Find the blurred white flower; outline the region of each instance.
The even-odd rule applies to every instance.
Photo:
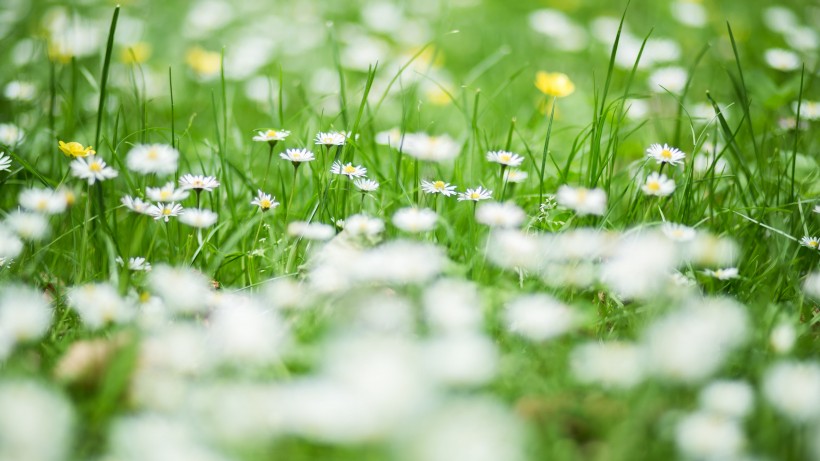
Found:
[[[764,396],[777,411],[787,418],[796,423],[816,422],[820,420],[820,366],[815,362],[780,361],[769,367],[764,374],[762,388]]]
[[[781,322],[774,327],[771,332],[769,338],[769,342],[774,351],[780,354],[787,354],[792,350],[797,338],[797,333],[793,325],[787,322]]]
[[[506,228],[514,228],[520,226],[526,218],[526,215],[520,207],[511,202],[498,203],[494,202],[488,202],[478,206],[476,210],[476,220],[481,223],[491,227]]]
[[[179,156],[179,152],[173,147],[163,144],[152,144],[148,145],[140,144],[136,144],[128,153],[126,159],[126,166],[132,171],[145,175],[154,173],[161,176],[176,173]]]
[[[201,312],[207,310],[207,302],[211,292],[211,283],[204,275],[189,268],[176,268],[163,264],[156,266],[149,275],[148,284],[154,294],[158,295],[164,302],[168,309],[173,312],[184,313]]]
[[[748,415],[753,409],[754,405],[754,393],[750,384],[744,381],[717,380],[709,383],[700,391],[699,400],[701,409],[705,410],[713,414],[729,418],[741,419]]]
[[[6,460],[45,461],[58,461],[68,459],[71,455],[71,444],[74,437],[72,427],[74,419],[71,405],[66,399],[53,391],[34,381],[5,381],[0,384],[0,406],[3,410],[0,414],[0,459]]]
[[[43,294],[25,286],[7,285],[0,290],[0,344],[0,362],[12,350],[17,343],[35,340],[43,336],[51,325],[53,310]],[[0,444],[0,454],[2,451],[2,444]]]
[[[20,193],[19,202],[22,207],[28,210],[45,214],[58,214],[64,212],[67,206],[67,202],[64,194],[58,192],[51,189],[47,189],[30,188],[24,190]]]
[[[579,318],[575,311],[547,295],[537,294],[539,295],[524,295],[513,300],[506,306],[504,317],[507,328],[512,332],[519,334],[533,341],[545,341],[569,332],[578,323]]]
[[[8,214],[4,221],[7,227],[13,231],[24,240],[33,241],[39,241],[45,238],[49,233],[49,225],[48,220],[43,214],[29,212],[21,210],[17,210]]]
[[[663,197],[671,195],[675,189],[675,181],[662,174],[653,171],[646,179],[644,185],[641,186],[642,191],[647,195],[654,196]]]
[[[586,343],[575,347],[572,352],[570,361],[573,374],[580,382],[598,384],[605,387],[622,388],[630,388],[640,383],[644,376],[643,353],[640,347],[633,344],[621,342],[603,342],[601,343]]]
[[[176,189],[174,182],[168,182],[162,188],[148,187],[146,189],[146,194],[149,200],[160,202],[177,202],[183,200],[188,197],[189,193],[185,188]]]
[[[413,233],[428,232],[435,228],[438,216],[433,210],[425,208],[408,207],[397,210],[392,219],[393,225],[404,231]]]
[[[795,70],[799,68],[801,64],[801,59],[797,54],[789,50],[774,48],[765,50],[764,58],[767,64],[774,69],[786,72]]]
[[[404,137],[403,142],[400,146],[407,155],[421,160],[437,162],[443,162],[455,159],[461,151],[461,145],[447,135],[435,136],[430,136],[424,133],[407,133]]]
[[[676,440],[678,448],[687,459],[708,460],[719,460],[736,459],[742,452],[746,443],[745,435],[739,422],[735,419],[700,411],[685,416],[678,423],[676,429]]]
[[[288,235],[309,240],[320,240],[318,241],[328,240],[335,235],[335,229],[329,225],[321,223],[310,223],[302,221],[295,221],[288,224],[287,231]]]
[[[563,184],[558,190],[556,196],[557,203],[562,206],[572,209],[579,215],[585,215],[589,214],[601,216],[606,212],[606,203],[607,199],[606,194],[602,189],[587,189],[583,187],[574,188]]]
[[[217,213],[206,209],[196,209],[190,208],[185,210],[180,214],[179,219],[181,223],[197,228],[204,228],[209,227],[216,223],[218,217]]]
[[[105,283],[89,284],[73,287],[68,290],[67,299],[68,305],[78,312],[85,325],[92,329],[97,329],[113,323],[125,323],[131,320],[135,314],[134,306],[120,296],[115,287]]]
[[[666,67],[655,70],[649,77],[649,87],[651,91],[658,93],[664,93],[668,91],[674,94],[680,94],[685,86],[689,75],[685,69],[678,67]]]

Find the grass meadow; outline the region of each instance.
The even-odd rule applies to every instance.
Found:
[[[820,169],[818,163],[820,4],[813,0],[501,1],[493,0],[197,1],[4,0],[0,6],[0,306],[0,461],[258,461],[773,460],[820,460]]]

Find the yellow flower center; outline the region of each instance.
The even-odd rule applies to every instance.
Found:
[[[671,159],[673,155],[671,151],[667,149],[663,149],[660,154],[661,157],[665,159]]]
[[[153,148],[151,149],[150,149],[147,155],[148,158],[152,160],[156,160],[158,157],[159,156],[157,150]]]
[[[807,243],[808,246],[813,248],[817,248],[820,243],[816,240],[809,240]]]
[[[160,192],[160,196],[161,200],[166,200],[171,196],[171,192],[167,190],[163,190]]]
[[[167,208],[163,208],[162,213],[163,216],[169,216],[171,213],[171,209],[166,207]]]
[[[102,168],[99,162],[93,162],[89,164],[89,170],[93,172],[98,172],[102,171]]]
[[[476,192],[472,192],[470,195],[470,199],[474,200],[478,200],[480,198],[480,194]]]
[[[267,199],[262,199],[264,200],[260,200],[259,205],[261,208],[266,209],[271,207],[272,205],[271,201]]]
[[[653,192],[655,192],[659,191],[661,187],[659,182],[657,181],[651,181],[646,184],[647,189],[648,189]]]
[[[437,190],[444,190],[446,185],[443,181],[435,181],[433,184],[434,189]]]
[[[45,199],[41,199],[37,202],[36,206],[37,210],[42,211],[46,209],[48,205],[48,201]]]
[[[344,166],[343,170],[345,174],[352,174],[356,172],[356,168],[351,165],[348,165]]]
[[[278,136],[278,132],[274,130],[269,130],[266,132],[266,136],[270,138],[273,138]]]
[[[511,159],[511,155],[509,154],[502,154],[499,156],[499,160],[502,162],[509,162]]]
[[[577,191],[577,197],[578,201],[582,202],[585,201],[588,194],[588,190],[584,188],[579,188]]]

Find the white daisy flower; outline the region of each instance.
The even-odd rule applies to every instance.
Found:
[[[315,160],[314,154],[310,151],[306,149],[288,149],[284,152],[280,153],[280,158],[290,161],[297,167],[299,163],[306,162]]]
[[[516,169],[507,169],[504,173],[504,181],[508,183],[522,183],[528,178],[528,173],[524,171]]]
[[[41,240],[47,236],[49,232],[49,226],[47,218],[43,215],[38,213],[34,213],[18,210],[8,214],[5,219],[5,224],[24,240],[35,241]]]
[[[505,324],[510,331],[521,335],[533,341],[542,341],[554,338],[564,334],[571,330],[578,323],[578,317],[575,311],[547,295],[535,294],[520,296],[508,304],[504,314]]]
[[[650,90],[657,93],[665,93],[667,90],[674,94],[679,94],[685,86],[688,78],[688,74],[686,70],[680,67],[666,67],[655,70],[649,77],[649,82]]]
[[[789,50],[776,48],[772,48],[765,51],[764,58],[767,64],[773,69],[785,72],[796,70],[801,67],[801,59],[797,54]]]
[[[180,222],[189,226],[199,228],[204,228],[212,226],[217,221],[218,217],[217,213],[206,209],[187,209],[182,211],[179,217]]]
[[[289,136],[291,132],[286,130],[278,130],[270,129],[265,131],[257,131],[257,135],[253,137],[253,141],[260,142],[276,143],[276,142],[285,140]]]
[[[4,87],[4,96],[10,100],[25,101],[29,101],[34,98],[36,91],[34,84],[23,81],[11,81]]]
[[[4,340],[10,341],[9,346],[13,347],[16,343],[31,341],[41,338],[47,331],[52,321],[53,310],[43,293],[25,286],[7,285],[2,287],[0,298],[0,336],[4,336]],[[0,361],[4,358],[2,349],[0,351]]]
[[[704,270],[704,274],[715,278],[721,280],[728,280],[738,278],[739,274],[738,268],[733,267],[728,268],[722,268],[715,270]]]
[[[820,364],[813,361],[798,362],[794,361],[778,361],[765,372],[762,388],[764,396],[777,411],[795,423],[804,423],[820,421]]]
[[[0,152],[0,171],[8,171],[10,170],[10,166],[12,162],[11,158],[3,152]]]
[[[681,224],[667,222],[667,223],[662,224],[661,229],[664,234],[671,240],[679,242],[688,242],[693,240],[696,235],[695,229]]]
[[[425,208],[407,207],[398,210],[392,217],[392,223],[398,228],[404,231],[413,233],[426,232],[432,230],[435,226],[438,219],[438,215],[433,210]]]
[[[121,203],[127,208],[137,213],[144,214],[148,214],[148,210],[151,206],[150,202],[146,202],[139,198],[135,198],[129,195],[121,197]]]
[[[163,144],[152,144],[148,145],[138,144],[133,147],[126,156],[126,164],[129,169],[140,174],[149,174],[154,173],[160,175],[166,175],[176,172],[179,156],[179,152],[173,147]]]
[[[50,189],[42,189],[33,188],[24,190],[20,193],[19,200],[19,205],[28,210],[40,213],[49,214],[55,214],[62,213],[67,208],[67,201],[63,194]]]
[[[558,188],[556,196],[556,200],[559,205],[572,209],[579,215],[585,215],[589,214],[601,216],[605,213],[607,200],[606,193],[601,189],[587,189],[582,187],[574,188],[570,186],[564,185]]]
[[[151,264],[143,257],[129,257],[127,268],[132,271],[145,272],[151,272],[152,268]],[[116,260],[118,264],[123,265],[124,263],[122,258],[118,257],[117,256]]]
[[[0,258],[7,259],[12,259],[17,257],[23,249],[23,242],[6,226],[0,223]]]
[[[108,166],[100,157],[82,157],[74,159],[70,164],[72,175],[81,179],[86,179],[89,185],[93,185],[97,181],[101,182],[118,176],[118,172]]]
[[[676,165],[682,162],[686,154],[678,149],[665,144],[662,145],[658,144],[652,144],[646,151],[647,155],[659,164],[666,163],[672,165]]]
[[[221,184],[219,182],[215,177],[211,176],[184,174],[179,180],[179,185],[182,190],[192,190],[211,192]]]
[[[175,184],[172,182],[167,182],[162,188],[150,187],[146,187],[146,195],[150,200],[160,202],[175,202],[183,200],[189,196],[189,192],[184,189],[175,189]]]
[[[115,287],[106,283],[99,283],[74,287],[69,289],[67,295],[67,304],[78,312],[84,323],[93,330],[112,323],[125,323],[132,319],[135,313],[134,307],[120,296]]]
[[[363,178],[357,178],[354,182],[354,186],[358,188],[361,192],[371,192],[377,190],[379,187],[379,182],[371,179]]]
[[[316,145],[335,146],[340,146],[344,145],[349,134],[337,131],[332,132],[320,132],[315,136],[314,141]]]
[[[432,181],[422,180],[421,185],[422,190],[426,193],[430,194],[434,194],[439,193],[445,196],[450,196],[458,194],[455,190],[456,186],[450,184],[440,180]]]
[[[183,211],[183,207],[176,203],[170,203],[166,204],[162,203],[158,203],[155,205],[150,205],[146,212],[150,216],[152,216],[155,220],[164,219],[165,222],[169,222],[170,217],[176,217]]]
[[[800,244],[806,247],[817,250],[820,249],[820,238],[811,236],[805,236],[800,239]]]
[[[266,212],[271,209],[274,209],[279,206],[279,202],[276,202],[274,198],[269,194],[264,193],[260,188],[257,195],[251,203],[251,204],[259,207],[262,212]]]
[[[442,162],[452,160],[457,157],[461,150],[461,145],[447,135],[436,136],[432,136],[422,133],[411,133],[405,135],[402,146],[401,147],[405,153],[420,160]]]
[[[15,125],[11,124],[0,123],[0,144],[8,146],[13,146],[21,142],[25,135],[24,131]]]
[[[524,159],[525,158],[515,153],[504,151],[491,151],[486,154],[486,159],[490,162],[497,163],[501,165],[506,166],[515,167],[520,166]]]
[[[738,420],[721,415],[701,410],[687,415],[677,423],[675,431],[675,438],[678,448],[686,459],[714,460],[721,459],[738,459],[747,442],[742,426]]]
[[[664,175],[653,172],[646,178],[646,182],[642,187],[643,192],[647,195],[663,197],[670,195],[675,191],[675,184],[674,180],[668,178]]]
[[[310,240],[328,240],[335,235],[335,229],[330,225],[319,223],[310,223],[302,221],[294,221],[289,224],[287,230],[288,234],[292,236],[303,238]]]
[[[527,216],[520,207],[511,202],[499,203],[490,202],[478,206],[476,210],[476,220],[481,223],[491,227],[510,228],[514,228],[520,226]]]
[[[473,201],[478,202],[478,201],[490,199],[492,196],[492,191],[484,189],[481,185],[474,189],[467,189],[464,193],[459,193],[458,197],[458,201]]]
[[[802,119],[813,121],[820,120],[820,102],[816,101],[809,101],[803,100],[799,107],[800,109],[800,115]],[[792,104],[792,109],[796,115],[798,108],[798,102],[794,101]]]
[[[357,236],[373,237],[376,236],[384,230],[384,222],[380,219],[361,214],[357,214],[347,218],[344,222],[344,231],[352,235]]]
[[[355,166],[351,163],[344,164],[344,166],[341,162],[337,161],[332,164],[330,171],[334,174],[344,175],[350,178],[357,177],[361,177],[367,174],[367,170],[365,167],[359,165]]]

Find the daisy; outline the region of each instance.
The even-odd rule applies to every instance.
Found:
[[[189,193],[186,189],[175,189],[175,186],[173,182],[168,182],[161,188],[150,187],[146,188],[146,195],[150,200],[160,202],[173,202],[180,201],[188,197]]]
[[[9,124],[0,123],[0,144],[3,144],[7,146],[12,146],[17,144],[21,142],[25,136],[24,131],[15,125]]]
[[[601,216],[605,213],[607,200],[606,193],[601,189],[588,189],[581,187],[575,188],[565,185],[558,188],[556,197],[557,204],[576,211],[577,215],[585,215],[589,214]]]
[[[183,210],[183,206],[173,202],[168,204],[158,203],[155,205],[150,205],[145,214],[151,215],[155,220],[164,219],[165,223],[169,222],[170,217],[177,217]]]
[[[70,163],[70,167],[72,171],[73,176],[83,179],[87,179],[89,185],[93,185],[97,181],[102,181],[119,176],[118,172],[108,166],[102,159],[98,158],[91,159],[84,157],[79,157]]]
[[[800,244],[804,246],[815,250],[820,249],[820,238],[816,237],[809,236],[805,236],[800,239]]]
[[[652,144],[646,151],[647,155],[659,164],[665,164],[667,163],[674,166],[682,162],[685,157],[685,153],[674,147],[669,146],[666,144],[661,145],[659,144]]]
[[[260,142],[266,142],[272,145],[276,144],[279,141],[283,141],[289,136],[291,132],[286,130],[276,130],[270,129],[265,131],[257,131],[257,135],[253,137],[253,141]]]
[[[499,164],[503,166],[517,167],[524,161],[524,157],[517,155],[517,154],[505,151],[491,151],[486,154],[486,159],[491,162]]]
[[[354,181],[354,186],[364,193],[367,192],[371,192],[377,190],[379,187],[379,183],[375,180],[364,178],[359,178]]]
[[[144,214],[148,214],[148,211],[151,206],[150,202],[146,202],[139,198],[134,198],[129,195],[121,197],[121,203],[127,208],[137,213]]]
[[[344,145],[349,134],[341,132],[335,131],[333,132],[320,132],[315,136],[314,141],[316,145],[333,146],[340,146]]]
[[[28,210],[46,214],[55,214],[62,213],[67,208],[67,202],[63,194],[50,189],[37,189],[33,188],[23,190],[19,197],[19,205]]]
[[[152,144],[148,145],[138,144],[133,147],[127,155],[126,161],[127,167],[131,170],[141,174],[148,174],[155,173],[160,175],[173,174],[177,169],[177,165],[179,157],[179,152],[171,146],[163,144]]]
[[[150,272],[152,268],[151,264],[143,257],[129,257],[127,268],[132,271],[137,271]],[[123,259],[117,256],[116,261],[119,265],[124,265]]]
[[[476,220],[481,223],[491,227],[510,228],[518,227],[525,220],[526,216],[523,210],[513,203],[509,202],[503,203],[486,203],[479,206],[476,211]]]
[[[765,51],[764,58],[767,64],[774,69],[786,72],[795,70],[799,68],[801,64],[800,56],[791,51],[777,48],[773,48]]]
[[[695,229],[681,224],[671,223],[666,222],[661,227],[662,232],[671,240],[679,242],[687,242],[693,240],[696,235]]]
[[[464,192],[459,194],[458,201],[472,201],[477,202],[483,200],[490,199],[492,196],[492,191],[484,189],[481,185],[474,189],[468,189]]]
[[[649,82],[650,90],[657,93],[665,93],[667,90],[674,94],[678,94],[684,89],[688,76],[687,71],[680,67],[673,66],[657,69],[649,76]]]
[[[287,230],[289,235],[302,238],[309,240],[328,240],[335,235],[335,229],[330,225],[319,223],[310,223],[302,221],[294,221],[289,224]]]
[[[356,236],[375,237],[384,230],[384,222],[380,219],[371,217],[361,214],[357,214],[345,219],[343,228],[346,232]]]
[[[515,169],[507,169],[504,174],[504,181],[508,183],[521,183],[525,181],[528,177],[528,173],[524,171]]]
[[[710,270],[708,269],[704,271],[704,274],[721,280],[728,280],[733,279],[738,277],[738,269],[733,267],[728,268],[723,268],[715,270]]]
[[[180,222],[196,228],[203,228],[212,226],[217,220],[218,216],[215,212],[205,209],[186,209],[180,214],[179,218]]]
[[[813,121],[820,120],[820,102],[816,101],[806,101],[804,100],[800,106],[800,116],[804,119]],[[796,101],[792,103],[792,108],[795,113],[797,113],[798,107],[798,102]]]
[[[19,236],[24,240],[35,241],[41,240],[47,236],[49,232],[49,227],[47,218],[43,215],[38,213],[34,213],[18,210],[8,214],[5,219],[5,224]]]
[[[211,176],[185,174],[179,180],[179,185],[181,189],[186,190],[194,189],[192,190],[211,192],[221,184],[219,182],[215,177]]]
[[[310,151],[306,149],[288,149],[284,152],[280,153],[280,157],[293,163],[294,167],[298,167],[300,163],[307,162],[315,160],[314,154]]]
[[[456,186],[450,184],[440,180],[433,181],[429,181],[423,180],[421,183],[422,190],[426,193],[431,194],[441,193],[444,196],[450,196],[458,194],[455,190]]]
[[[337,161],[333,163],[331,169],[331,173],[348,176],[350,178],[357,177],[361,177],[367,174],[367,170],[364,166],[355,166],[351,163],[344,164],[344,165]]]
[[[675,184],[674,180],[667,178],[665,175],[654,172],[647,177],[645,184],[641,187],[645,194],[655,196],[664,197],[673,193],[675,189]]]
[[[269,194],[264,193],[262,190],[258,190],[258,194],[250,204],[255,205],[263,212],[273,209],[279,206],[279,202],[276,202],[274,198]]]
[[[0,152],[0,171],[9,171],[10,169],[11,162],[11,158],[3,152]]]
[[[59,149],[67,156],[76,157],[85,157],[91,155],[95,155],[96,153],[91,146],[85,147],[78,142],[70,142],[66,143],[62,141],[59,141],[58,144]]]
[[[451,160],[458,156],[461,150],[461,145],[457,142],[447,135],[435,136],[430,136],[424,133],[417,133],[413,134],[406,134],[403,140],[402,148],[404,152],[411,156],[420,160],[439,162],[443,162]]]
[[[435,227],[438,216],[433,210],[425,208],[422,209],[413,207],[399,209],[393,216],[392,223],[398,228],[404,231],[413,233],[430,231]]]

